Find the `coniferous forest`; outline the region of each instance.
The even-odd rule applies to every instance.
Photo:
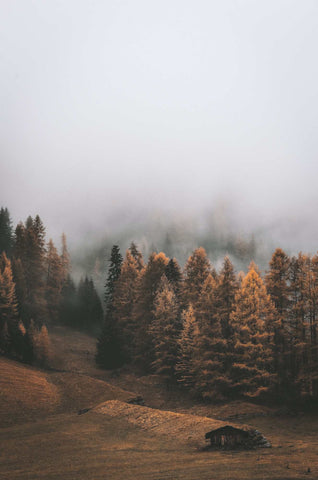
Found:
[[[225,257],[221,269],[215,270],[202,246],[195,249],[182,269],[175,258],[168,258],[163,252],[150,254],[147,263],[135,244],[131,243],[123,258],[118,245],[114,245],[111,252],[105,284],[104,310],[92,279],[86,275],[76,285],[71,275],[71,262],[65,235],[62,236],[60,253],[51,240],[46,240],[44,226],[39,216],[28,218],[13,228],[8,209],[0,208],[0,350],[2,354],[26,363],[48,366],[50,354],[49,330],[52,325],[63,325],[98,335],[96,363],[104,369],[117,369],[128,366],[142,372],[159,374],[168,385],[176,385],[192,394],[208,401],[222,401],[228,399],[248,398],[284,403],[318,399],[318,357],[317,334],[318,302],[318,255],[299,254],[290,258],[280,247],[276,249],[264,274],[252,260],[247,272],[236,272],[229,257]]]

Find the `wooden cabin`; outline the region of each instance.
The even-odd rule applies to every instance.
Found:
[[[241,429],[228,425],[211,431],[205,434],[206,441],[210,438],[211,446],[219,448],[230,448],[245,447],[249,444],[250,436],[248,431]]]

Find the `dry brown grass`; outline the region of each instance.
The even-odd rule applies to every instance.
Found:
[[[60,396],[58,388],[47,380],[47,375],[43,372],[35,369],[7,359],[0,357],[0,425],[11,424],[17,421],[22,421],[30,416],[37,416],[47,414],[54,411],[60,401]]]
[[[56,348],[55,367],[65,371],[56,373],[39,371],[5,359],[0,359],[0,420],[4,426],[0,429],[0,478],[4,480],[167,480],[267,480],[318,479],[318,418],[312,415],[291,417],[274,416],[274,410],[250,403],[234,402],[224,405],[206,405],[198,403],[175,389],[167,390],[160,377],[152,376],[140,377],[132,372],[121,372],[120,377],[113,377],[111,372],[103,372],[94,366],[95,339],[67,329],[56,329],[53,335],[53,344]],[[196,447],[201,440],[204,445],[204,433],[221,423],[211,417],[230,418],[237,423],[244,422],[258,429],[272,442],[273,448],[234,452],[202,451]],[[147,405],[171,411],[167,412],[130,405],[123,403],[132,395],[129,391],[144,395]],[[104,409],[104,415],[93,411],[81,416],[77,415],[78,409],[103,403],[99,408]]]
[[[199,447],[205,446],[204,436],[207,431],[226,425],[226,423],[221,421],[205,417],[159,410],[136,405],[132,405],[116,400],[112,400],[99,405],[93,409],[94,412],[106,415],[115,418],[121,418],[125,420],[130,424],[140,427],[142,430],[149,431],[156,435],[165,435],[182,442],[186,441],[192,445]]]

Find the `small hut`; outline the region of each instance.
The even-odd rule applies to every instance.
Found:
[[[258,431],[254,429],[246,429],[234,427],[230,425],[226,425],[215,430],[213,430],[205,434],[205,438],[211,442],[211,447],[228,449],[241,448],[268,447],[272,446],[269,441]]]

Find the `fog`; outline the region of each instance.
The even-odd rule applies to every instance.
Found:
[[[139,242],[146,252],[153,247],[161,249],[164,242],[177,242],[180,259],[199,242],[217,239],[216,255],[225,249],[229,238],[255,239],[265,259],[273,246],[279,245],[290,251],[316,251],[318,247],[317,187],[318,119],[317,0],[269,0],[265,2],[250,0],[181,0],[150,2],[145,0],[61,1],[2,0],[0,20],[0,99],[0,205],[8,207],[15,223],[38,213],[55,241],[65,232],[75,257],[84,248],[94,252],[118,240],[125,249],[131,240]]]

